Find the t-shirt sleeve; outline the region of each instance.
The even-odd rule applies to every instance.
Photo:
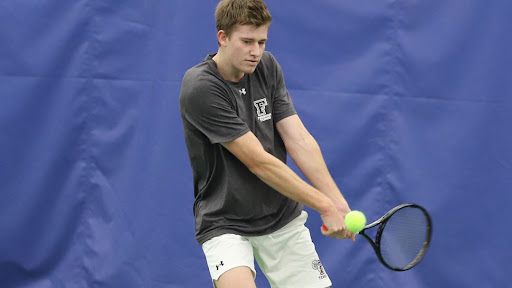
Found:
[[[275,86],[273,104],[273,110],[274,122],[276,123],[285,118],[292,115],[296,114],[296,111],[294,107],[293,103],[286,86],[281,66],[273,56],[273,55],[269,53],[271,59],[275,77]]]
[[[248,125],[239,118],[227,93],[220,85],[215,85],[215,83],[206,81],[195,81],[199,83],[190,83],[189,79],[184,79],[180,97],[180,107],[182,115],[188,122],[200,131],[209,139],[211,143],[221,143],[231,141],[243,135],[249,131]]]

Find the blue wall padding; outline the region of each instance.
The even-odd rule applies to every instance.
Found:
[[[194,238],[192,175],[185,146],[178,102],[183,72],[217,49],[214,13],[217,0],[142,1],[4,1],[0,3],[0,265],[0,288],[212,287],[202,250]],[[322,237],[318,213],[310,210],[308,226],[334,287],[510,287],[510,231],[507,220],[512,219],[512,55],[511,18],[512,4],[509,0],[486,1],[413,1],[313,1],[267,1],[274,19],[270,29],[267,47],[281,63],[290,93],[302,120],[319,143],[332,174],[353,209],[363,210],[372,221],[394,206],[407,201],[422,204],[431,212],[434,223],[433,242],[424,260],[415,269],[401,273],[389,271],[378,262],[371,247],[359,236],[355,243]],[[270,287],[258,269],[257,287]]]

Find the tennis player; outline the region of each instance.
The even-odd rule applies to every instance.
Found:
[[[254,258],[273,287],[326,288],[332,284],[318,256],[305,223],[308,216],[303,209],[305,205],[317,211],[328,230],[321,233],[329,237],[354,239],[355,235],[346,229],[343,219],[350,210],[349,206],[329,173],[319,147],[298,116],[286,87],[281,68],[273,55],[265,50],[269,28],[272,18],[263,0],[224,0],[219,2],[215,12],[218,44],[218,51],[187,71],[183,78],[180,96],[180,108],[186,143],[193,172],[195,228],[197,240],[202,246],[214,285],[221,288],[234,287],[238,288],[255,287]],[[304,181],[286,165],[287,152],[312,185]]]

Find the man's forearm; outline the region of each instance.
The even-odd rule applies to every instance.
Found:
[[[268,156],[255,167],[249,167],[250,170],[268,185],[287,197],[303,204],[323,214],[329,214],[331,209],[333,208],[333,203],[331,199],[303,180],[292,170],[285,164],[273,156],[268,153]]]
[[[264,150],[261,144],[251,131],[233,140],[222,144],[227,149],[232,153],[253,173],[270,186],[285,196],[301,203],[321,213],[328,216],[334,212],[337,208],[334,204],[331,199],[303,180],[284,163],[274,156]]]
[[[311,136],[305,138],[299,143],[294,143],[286,147],[291,157],[302,172],[315,188],[322,192],[331,199],[339,209],[340,205],[345,206],[349,206],[341,193],[328,170],[321,152],[321,150],[315,139]]]

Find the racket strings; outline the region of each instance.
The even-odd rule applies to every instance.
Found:
[[[424,212],[420,209],[412,207],[407,207],[398,211],[389,218],[382,232],[380,240],[380,250],[383,260],[390,266],[401,269],[406,269],[413,266],[420,261],[426,251],[429,235],[429,222],[427,217]]]

